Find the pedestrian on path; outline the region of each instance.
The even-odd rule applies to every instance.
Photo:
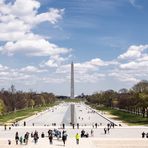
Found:
[[[23,137],[21,136],[19,140],[19,141],[22,146],[23,142]]]
[[[16,132],[15,137],[16,145],[18,145],[19,137],[18,132]]]
[[[79,129],[79,123],[77,123],[77,129]]]
[[[77,133],[75,137],[76,139],[76,144],[79,144],[80,137],[81,136]]]
[[[65,129],[65,124],[63,122],[62,127],[63,125],[63,129]]]
[[[93,137],[94,136],[94,132],[92,128],[91,130],[91,136]]]
[[[49,135],[49,140],[50,144],[53,144],[53,134],[51,132]]]
[[[108,134],[110,130],[110,127],[107,128]]]
[[[148,133],[146,133],[146,138],[148,138]]]
[[[46,137],[45,136],[44,132],[42,132],[41,137],[42,138]]]
[[[26,121],[24,121],[24,126],[26,126]]]
[[[95,125],[96,129],[98,125],[96,122]]]
[[[74,130],[75,127],[75,124],[73,122],[72,126]]]
[[[34,136],[34,140],[35,144],[37,143],[39,138],[38,133],[39,132],[35,131],[34,134],[33,138]]]
[[[11,145],[11,140],[8,140],[8,145]]]
[[[27,145],[28,144],[29,134],[27,131],[24,136],[24,143]]]
[[[142,132],[142,138],[144,138],[146,133],[144,132]]]
[[[63,131],[62,140],[65,147],[66,139],[67,141],[67,136],[66,131]]]
[[[106,134],[107,130],[108,129],[104,128],[104,134]]]
[[[4,128],[5,132],[7,129],[7,125],[5,123]]]

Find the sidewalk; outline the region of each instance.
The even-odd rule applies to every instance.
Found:
[[[77,145],[75,139],[73,138],[68,138],[66,142],[66,144],[64,147],[62,140],[58,140],[54,139],[53,142],[52,146],[51,144],[50,146],[49,142],[47,138],[42,139],[40,138],[37,144],[33,144],[35,143],[33,141],[29,141],[28,145],[16,145],[14,140],[12,138],[11,141],[12,139],[12,144],[10,145],[8,145],[8,143],[6,139],[0,139],[0,147],[3,148],[25,148],[23,147],[28,148],[49,148],[47,147],[54,148],[64,148],[62,147],[69,148],[96,148],[91,139],[92,138],[88,139],[80,139],[80,143],[81,144]]]
[[[53,141],[53,145],[50,145],[48,140],[47,138],[45,139],[39,139],[38,143],[36,144],[35,144],[31,141],[29,141],[28,145],[15,145],[15,141],[13,140],[12,144],[10,145],[9,146],[6,139],[0,139],[0,147],[3,148],[37,148],[64,148],[62,147],[69,148],[147,148],[148,146],[148,140],[146,139],[124,139],[118,138],[112,139],[108,139],[90,138],[84,138],[80,139],[80,144],[78,145],[77,146],[74,138],[68,138],[68,139],[65,146],[63,144],[61,140],[55,140]]]
[[[135,138],[129,139],[125,139],[117,138],[115,139],[95,139],[94,138],[93,143],[96,147],[97,148],[148,148],[148,140],[146,139],[133,139]]]

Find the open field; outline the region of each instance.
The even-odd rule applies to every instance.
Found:
[[[96,107],[92,106],[95,108],[100,111],[101,111],[111,114],[109,115],[113,115],[113,116],[112,118],[116,120],[120,120],[124,123],[129,125],[130,126],[143,125],[148,126],[148,118],[145,117],[144,119],[141,115],[138,115],[122,111],[115,109],[104,107]]]
[[[48,108],[53,106],[57,104],[57,103],[55,104],[50,104],[46,106],[37,107],[31,108],[29,108],[22,110],[14,112],[1,116],[0,117],[0,124],[4,124],[5,123],[10,124],[16,121],[19,121],[34,115],[39,112],[46,110]]]

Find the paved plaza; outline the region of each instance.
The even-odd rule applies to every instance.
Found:
[[[54,138],[53,145],[49,145],[48,133],[47,133],[49,129],[57,129],[63,132],[62,125],[65,122],[65,129],[67,133],[68,137],[65,147],[70,148],[80,147],[91,148],[97,148],[95,147],[102,148],[131,148],[133,147],[144,148],[148,147],[148,138],[141,138],[141,134],[144,130],[144,132],[148,133],[148,128],[143,126],[135,127],[130,127],[123,124],[119,121],[116,121],[108,118],[105,113],[97,111],[82,103],[75,104],[75,114],[76,122],[80,124],[79,129],[75,126],[74,128],[69,124],[70,118],[70,103],[64,103],[57,106],[50,108],[43,112],[39,113],[20,122],[18,126],[11,127],[11,130],[8,129],[8,126],[6,132],[3,126],[0,127],[0,148],[11,147],[24,147],[28,148],[41,147],[49,147],[53,148],[58,147],[63,147],[63,144],[61,140],[57,140],[57,138]],[[15,139],[14,141],[15,134],[18,130],[19,136],[23,136],[27,132],[31,133],[35,131],[35,130],[39,132],[39,138],[43,131],[45,134],[45,138],[40,138],[37,144],[34,144],[32,137],[29,140],[28,145],[15,145]],[[80,133],[83,129],[90,135],[91,130],[93,128],[94,134],[88,138],[80,138],[80,144],[76,145],[75,137],[76,133]],[[104,129],[110,121],[114,123],[118,126],[112,127],[105,135]],[[9,138],[12,142],[12,145],[8,145]],[[93,127],[94,123],[98,123],[98,127]],[[23,126],[24,121],[26,122],[26,127]],[[56,126],[52,124],[56,122]]]

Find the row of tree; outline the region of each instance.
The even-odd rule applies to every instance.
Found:
[[[43,106],[47,104],[50,104],[55,102],[56,98],[53,93],[49,93],[45,92],[40,93],[40,94],[35,92],[29,91],[31,92],[16,91],[16,90],[13,84],[9,90],[1,89],[0,94],[0,114],[3,114],[11,112],[18,110],[19,110],[30,107]]]
[[[117,92],[113,90],[110,90],[98,92],[93,94],[94,95],[87,96],[87,101],[90,103],[97,104],[95,105],[109,107],[118,109],[132,113],[139,114],[139,115],[143,115],[143,117],[148,117],[148,81],[144,80],[135,85],[130,89],[128,90],[124,88],[120,90]]]

